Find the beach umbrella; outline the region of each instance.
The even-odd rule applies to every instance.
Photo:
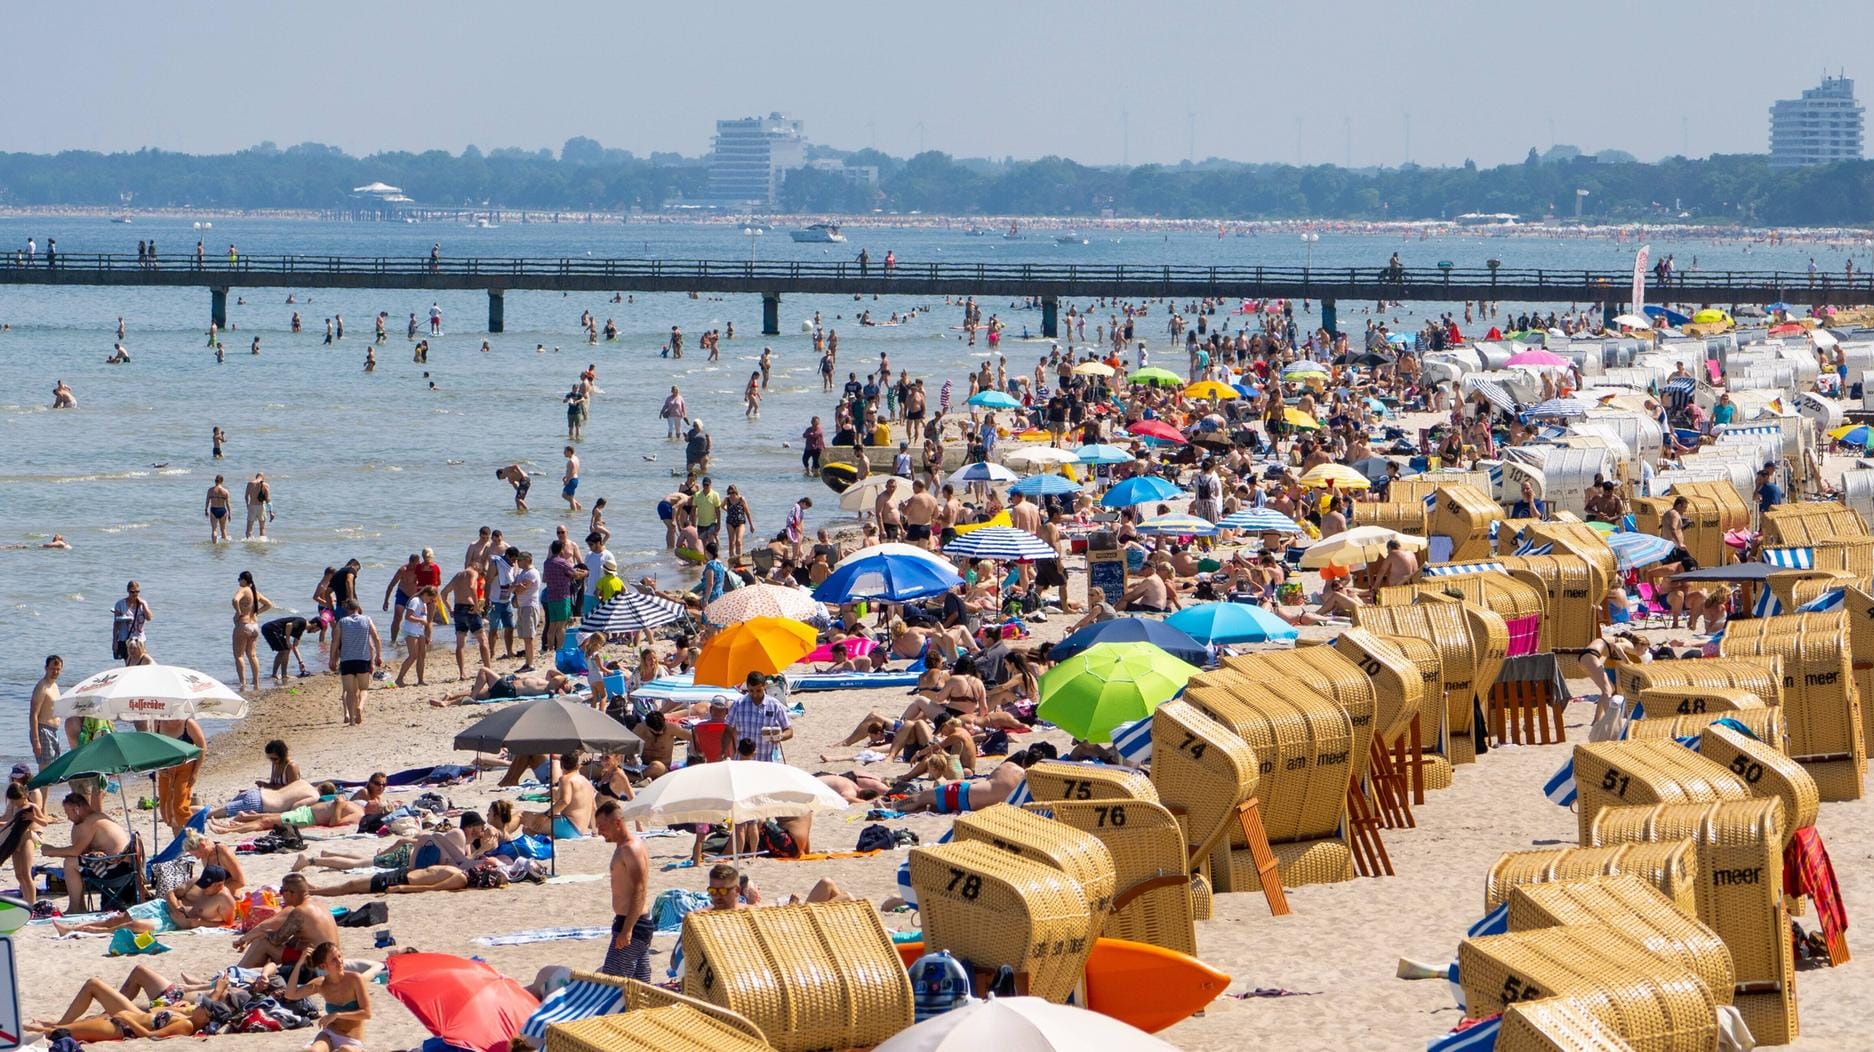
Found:
[[[1115,375],[1116,370],[1103,362],[1097,361],[1084,361],[1073,367],[1072,371],[1073,375],[1110,377]]]
[[[1237,383],[1230,386],[1242,397],[1249,398],[1256,396],[1261,390],[1260,386],[1252,384]]]
[[[1607,535],[1603,538],[1614,552],[1619,570],[1626,571],[1649,566],[1662,561],[1670,554],[1675,546],[1669,540],[1656,535],[1633,532],[1615,532]]]
[[[539,1001],[515,980],[502,974],[484,962],[438,953],[399,953],[388,958],[388,993],[404,1005],[431,1034],[452,1046],[477,1052],[504,1052],[530,1015],[539,1007]]]
[[[54,713],[66,717],[87,717],[108,720],[180,720],[195,717],[238,719],[246,717],[249,703],[240,694],[209,675],[181,666],[153,664],[140,666],[114,667],[95,673],[61,694],[54,704]]]
[[[1831,349],[1837,346],[1840,341],[1835,335],[1824,329],[1817,328],[1810,331],[1809,334],[1815,346],[1824,349]]]
[[[1771,312],[1781,312],[1786,313],[1796,309],[1796,306],[1780,300],[1766,305],[1765,304],[1764,309]]]
[[[154,785],[156,771],[180,765],[200,757],[202,750],[194,744],[157,733],[131,731],[102,734],[53,760],[28,782],[28,788],[40,788],[81,777],[106,778],[111,775],[148,772]],[[118,780],[120,802],[124,807],[126,815],[130,814],[122,779]],[[156,834],[156,813],[152,811],[153,838]]]
[[[928,551],[917,557],[894,553],[881,553],[845,560],[813,592],[814,598],[824,602],[842,603],[855,599],[875,599],[899,602],[940,594],[962,583],[953,566]]]
[[[1137,436],[1175,444],[1184,444],[1188,441],[1179,430],[1162,420],[1156,419],[1148,419],[1135,422],[1127,428],[1128,432]]]
[[[1830,437],[1843,444],[1860,446],[1865,448],[1874,445],[1874,427],[1862,424],[1852,424],[1827,431]]]
[[[1385,558],[1388,543],[1397,540],[1405,550],[1423,551],[1428,543],[1425,539],[1376,526],[1359,526],[1323,540],[1309,547],[1302,557],[1301,565],[1306,568],[1345,567],[1349,568],[1371,564]]]
[[[799,621],[809,621],[826,615],[824,609],[808,590],[757,582],[725,593],[705,609],[705,617],[715,625],[732,625],[759,617],[781,618]]]
[[[792,817],[819,811],[834,812],[844,810],[847,802],[806,771],[783,763],[749,760],[685,765],[656,779],[621,806],[623,819],[659,825],[708,823],[737,823]]]
[[[553,697],[505,707],[476,722],[457,734],[452,742],[455,749],[482,752],[497,752],[503,749],[526,755],[583,751],[604,751],[617,749],[639,740],[635,733],[602,711],[582,701]]]
[[[1733,323],[1731,317],[1723,311],[1715,308],[1706,308],[1696,311],[1692,316],[1691,321],[1696,324],[1712,324],[1727,325]]]
[[[719,686],[740,686],[751,671],[774,676],[815,649],[818,632],[811,626],[782,617],[759,617],[735,624],[712,637],[703,647],[695,666],[694,681],[701,684]]]
[[[1165,621],[1200,641],[1209,644],[1246,643],[1264,643],[1277,640],[1295,640],[1298,636],[1297,628],[1262,607],[1242,603],[1218,602],[1186,608],[1172,614]]]
[[[846,556],[833,565],[837,569],[878,556],[903,557],[918,559],[946,568],[950,567],[949,562],[940,554],[925,548],[900,542],[884,542],[862,548]]]
[[[1208,520],[1196,515],[1174,513],[1146,519],[1138,524],[1137,531],[1142,534],[1162,536],[1193,536],[1210,537],[1218,534],[1218,527]]]
[[[1527,410],[1526,415],[1531,417],[1551,418],[1585,417],[1592,407],[1577,398],[1569,397],[1559,397],[1547,400]]]
[[[945,555],[971,560],[986,559],[1006,561],[1028,559],[1058,559],[1058,553],[1053,547],[1034,534],[1014,527],[990,527],[961,536],[944,547]]]
[[[1077,457],[1072,451],[1050,446],[1021,446],[1010,450],[1003,458],[1004,463],[1012,465],[1025,464],[1049,466],[1073,464],[1078,462]]]
[[[1342,489],[1367,489],[1371,484],[1366,475],[1349,466],[1335,463],[1324,463],[1310,469],[1300,477],[1299,481],[1303,486],[1325,487],[1331,483]]]
[[[1155,367],[1149,367],[1129,374],[1128,381],[1135,385],[1149,385],[1169,387],[1181,387],[1185,382],[1175,374],[1166,369]]]
[[[1543,369],[1552,368],[1567,368],[1572,364],[1568,359],[1542,348],[1534,348],[1511,355],[1505,362],[1506,366]]]
[[[876,1048],[875,1052],[981,1052],[990,1048],[1000,1052],[1088,1052],[1097,1048],[1130,1052],[1172,1052],[1176,1047],[1128,1023],[1082,1008],[1055,1004],[1039,997],[1018,996],[969,1002],[900,1032]]]
[[[898,491],[908,498],[911,492],[910,481],[894,475],[872,475],[853,483],[839,494],[839,505],[842,510],[855,513],[871,511],[878,496],[886,486],[895,480],[898,485]]]
[[[629,589],[602,603],[584,616],[578,628],[580,632],[610,634],[644,631],[683,619],[686,610],[682,605],[662,597]]]
[[[1101,643],[1148,643],[1180,660],[1197,665],[1207,664],[1211,656],[1204,646],[1184,632],[1161,621],[1135,617],[1121,617],[1090,625],[1068,635],[1050,653],[1050,657],[1058,661],[1077,655]]]
[[[1689,323],[1692,319],[1684,314],[1656,305],[1645,305],[1641,312],[1650,318],[1664,318],[1670,326],[1682,326]]]
[[[1076,494],[1082,491],[1082,486],[1060,475],[1048,474],[1039,474],[1025,477],[1010,487],[1010,493],[1019,493],[1031,497],[1040,497]]]
[[[1348,466],[1368,480],[1376,484],[1388,476],[1391,463],[1387,458],[1374,456],[1352,462]]]
[[[1080,740],[1095,743],[1108,743],[1116,726],[1151,715],[1160,704],[1176,696],[1200,669],[1149,643],[1138,642],[1100,643],[1053,665],[1040,677],[1038,716]]]
[[[1283,413],[1284,421],[1288,426],[1304,430],[1319,430],[1322,425],[1310,415],[1298,409],[1291,407],[1285,407]]]
[[[950,528],[950,532],[960,536],[979,530],[997,527],[1007,527],[1013,525],[1009,510],[1005,509],[998,512],[989,519],[982,522],[959,524]],[[926,552],[932,559],[940,561],[942,565],[947,567],[951,565],[947,562],[943,562],[941,556],[934,553]]]
[[[1324,377],[1329,375],[1329,370],[1320,364],[1310,361],[1302,361],[1291,364],[1285,368],[1282,375],[1284,379],[1291,380],[1312,377]]]
[[[1295,521],[1270,508],[1248,508],[1226,517],[1216,524],[1220,527],[1255,533],[1275,532],[1300,534],[1307,532]]]
[[[1129,463],[1136,459],[1133,453],[1121,447],[1108,444],[1086,444],[1074,450],[1078,463],[1086,465],[1111,465]]]
[[[953,473],[947,480],[952,485],[980,483],[1014,482],[1020,477],[1005,466],[984,461],[965,465]]]
[[[1101,498],[1100,505],[1110,508],[1126,507],[1185,496],[1184,492],[1170,482],[1158,476],[1145,475],[1125,479],[1111,488]]]
[[[996,390],[990,390],[977,393],[968,399],[968,405],[995,410],[1013,409],[1019,407],[1021,403],[1016,399],[1004,392]]]
[[[1191,397],[1216,401],[1229,400],[1239,397],[1235,387],[1212,380],[1202,380],[1184,387],[1184,394]]]
[[[1652,328],[1652,320],[1642,316],[1628,313],[1616,316],[1613,320],[1616,325],[1632,328]]]

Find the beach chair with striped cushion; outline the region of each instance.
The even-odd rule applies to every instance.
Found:
[[[684,1025],[683,1031],[693,1033],[728,1032],[759,1043],[748,1047],[721,1037],[725,1044],[700,1046],[707,1048],[768,1048],[764,1034],[751,1021],[727,1009],[629,978],[575,971],[567,985],[551,993],[523,1026],[521,1036],[551,1052],[594,1052],[622,1047],[617,1043],[620,1036],[606,1027],[581,1025],[586,1021],[610,1018],[616,1023],[618,1014],[682,1007],[709,1018],[713,1026]]]

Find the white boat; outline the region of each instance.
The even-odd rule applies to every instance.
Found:
[[[790,231],[791,240],[800,243],[839,243],[847,241],[836,224],[816,223],[802,229]]]
[[[1089,244],[1089,240],[1076,232],[1070,232],[1060,235],[1055,238],[1056,243],[1066,245],[1084,245]]]
[[[132,217],[125,214],[112,218],[111,222],[115,224],[121,224],[128,225],[133,222]]]

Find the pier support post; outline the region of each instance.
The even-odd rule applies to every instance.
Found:
[[[772,336],[780,334],[779,310],[781,298],[778,292],[774,293],[764,292],[762,296],[762,334]]]
[[[1058,298],[1051,296],[1042,297],[1041,306],[1042,313],[1041,326],[1041,337],[1051,339],[1058,338],[1058,319],[1059,309]]]
[[[1617,312],[1617,305],[1611,301],[1603,304],[1603,328],[1611,333],[1615,328],[1615,319]]]
[[[488,324],[487,331],[492,334],[498,334],[504,332],[505,311],[505,290],[490,288],[488,292]]]
[[[1337,310],[1336,301],[1331,298],[1323,298],[1321,302],[1321,327],[1334,337],[1339,334],[1337,326]]]
[[[211,322],[219,329],[224,331],[227,327],[227,304],[228,288],[211,288]]]

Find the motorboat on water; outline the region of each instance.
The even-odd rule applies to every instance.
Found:
[[[793,241],[799,243],[841,243],[847,241],[836,224],[816,223],[802,229],[790,231],[790,236]]]
[[[1085,237],[1077,232],[1070,231],[1055,238],[1056,244],[1071,245],[1085,245],[1090,243],[1088,238]]]

